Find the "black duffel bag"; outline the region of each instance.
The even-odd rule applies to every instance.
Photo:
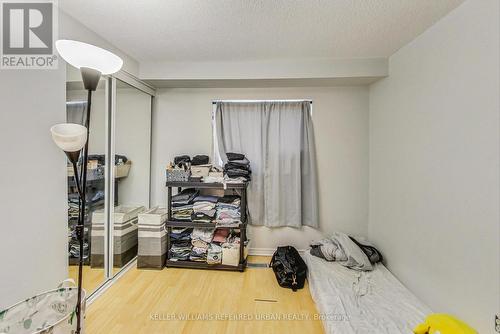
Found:
[[[284,246],[282,247],[278,247],[273,256],[270,263],[270,266],[273,270],[280,286],[286,288],[290,288],[294,291],[303,288],[307,274],[307,266],[295,248],[291,246]]]

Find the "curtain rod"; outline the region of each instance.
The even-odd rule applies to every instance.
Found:
[[[88,101],[83,101],[83,100],[81,101],[66,101],[67,106],[69,104],[86,104],[87,102]]]
[[[285,99],[281,100],[212,100],[212,104],[215,104],[219,102],[223,102],[242,103],[248,103],[267,102],[308,102],[312,104],[313,102],[312,100],[308,99]]]

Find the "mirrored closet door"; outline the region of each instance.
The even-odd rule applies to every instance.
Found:
[[[150,166],[151,144],[151,123],[154,89],[128,74],[120,72],[114,76],[102,78],[97,89],[93,94],[90,124],[88,177],[87,184],[87,209],[85,215],[85,228],[83,286],[89,296],[136,258],[138,250],[138,215],[148,209],[150,204]],[[78,218],[78,195],[71,168],[68,167],[68,277],[77,280],[79,248],[74,229]],[[80,73],[73,68],[67,67],[66,101],[67,121],[73,123],[84,124],[87,104],[87,92],[83,89]]]
[[[114,127],[115,184],[114,198],[116,205],[113,209],[114,213],[113,227],[114,231],[113,238],[113,273],[117,272],[137,256],[138,248],[138,222],[139,214],[147,210],[150,204],[150,165],[151,143],[151,110],[152,100],[151,95],[117,78],[115,82],[116,90],[115,98],[116,106],[113,115]]]

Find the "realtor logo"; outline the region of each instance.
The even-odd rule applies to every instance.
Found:
[[[1,59],[0,68],[5,69],[52,69],[57,68],[57,57],[54,53],[54,45],[56,25],[56,7],[53,1],[48,0],[42,1],[24,2],[9,0],[0,0],[1,10]]]

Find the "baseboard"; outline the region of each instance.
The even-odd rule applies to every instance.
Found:
[[[250,248],[249,251],[249,255],[258,256],[272,256],[276,250],[276,248]],[[303,254],[306,250],[304,249],[302,249],[297,251],[301,254]]]
[[[249,255],[258,256],[272,256],[274,253],[276,249],[274,248],[250,248],[249,251]]]

